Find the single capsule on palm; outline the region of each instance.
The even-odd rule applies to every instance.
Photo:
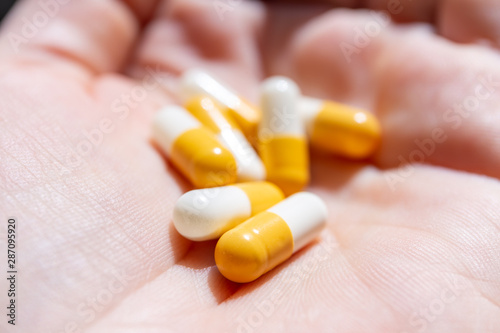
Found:
[[[221,274],[231,281],[242,283],[251,282],[285,261],[295,253],[317,237],[325,225],[328,212],[325,203],[317,195],[307,192],[301,192],[293,195],[242,223],[223,234],[216,245],[215,254],[215,262]]]
[[[261,98],[260,102],[262,113],[262,120],[259,127],[258,144],[258,150],[267,172],[267,179],[280,187],[287,196],[299,191],[309,183],[309,161],[308,146],[303,124],[298,109],[300,91],[297,85],[291,80],[285,77],[276,76],[263,81],[261,88]]]
[[[218,141],[213,132],[204,126],[184,108],[172,105],[164,108],[157,113],[153,122],[153,138],[160,148],[184,176],[190,180],[193,185],[199,188],[221,186],[236,182],[236,161],[232,153],[228,150]]]
[[[251,217],[269,208],[284,199],[282,191],[275,185],[271,183],[261,181],[259,182],[252,182],[240,183],[227,186],[205,189],[192,190],[181,196],[175,205],[173,215],[173,222],[176,229],[183,237],[196,241],[201,241],[219,238],[225,232]]]
[[[331,101],[326,101],[308,97],[302,97],[299,104],[299,108],[311,146],[316,147],[324,151],[348,158],[355,159],[364,159],[370,157],[375,151],[379,145],[381,138],[381,128],[378,120],[372,113],[343,104]]]

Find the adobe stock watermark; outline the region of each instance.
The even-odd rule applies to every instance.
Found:
[[[397,185],[402,183],[414,174],[415,170],[414,163],[424,163],[428,158],[434,154],[438,146],[446,142],[449,137],[445,130],[441,127],[436,127],[431,131],[431,135],[427,138],[414,140],[416,147],[406,158],[401,155],[398,156],[399,164],[398,168],[393,171],[386,172],[385,179],[392,192],[396,190]],[[471,94],[452,106],[443,114],[442,119],[444,124],[449,124],[452,130],[458,130],[462,125],[465,119],[467,119],[480,109],[482,103],[490,99],[500,86],[500,81],[491,74],[487,76],[480,76],[477,81],[478,83]]]
[[[160,72],[159,68],[154,69],[147,67],[146,69],[147,75],[136,85],[127,92],[123,93],[112,101],[109,114],[101,119],[94,127],[82,130],[81,135],[82,139],[76,144],[75,148],[70,151],[66,154],[65,163],[60,165],[60,175],[70,173],[71,169],[75,169],[81,166],[85,163],[85,158],[89,156],[104,142],[105,138],[115,131],[117,125],[127,119],[132,111],[137,108],[140,104],[146,100],[149,94],[167,84],[165,80],[165,74]]]
[[[220,21],[224,21],[226,13],[231,13],[241,4],[243,0],[213,0],[212,5],[213,8],[217,14]]]
[[[6,35],[9,42],[15,53],[18,53],[21,46],[27,43],[38,35],[40,31],[46,27],[54,17],[58,15],[62,7],[73,0],[41,0],[37,2],[39,9],[29,16],[21,18],[22,25],[19,32],[10,32]]]
[[[253,309],[244,316],[239,316],[236,320],[237,324],[236,333],[247,333],[260,332],[259,328],[264,324],[266,319],[270,318],[274,313],[279,305],[287,300],[287,295],[293,294],[293,290],[297,288],[308,276],[312,275],[319,270],[320,265],[331,257],[335,248],[338,248],[338,243],[331,235],[325,235],[322,242],[320,242],[312,252],[297,269],[295,269],[292,276],[282,282],[278,288],[275,288],[265,300],[260,302],[254,302]]]
[[[423,333],[427,330],[429,326],[441,316],[445,312],[447,307],[461,297],[462,295],[469,287],[454,277],[440,292],[438,296],[430,301],[426,306],[420,308],[412,313],[408,322],[410,327],[412,327],[411,333]],[[410,333],[407,331],[403,331],[399,333]]]
[[[110,272],[111,277],[104,287],[96,293],[88,296],[75,309],[79,319],[68,321],[61,330],[57,331],[57,333],[79,333],[84,332],[84,327],[87,326],[97,318],[98,314],[106,310],[113,300],[116,300],[119,294],[123,293],[128,286],[133,283],[136,276],[135,274],[131,274],[121,271],[116,271],[114,270]]]
[[[371,44],[372,40],[379,36],[382,31],[391,23],[391,14],[396,15],[401,14],[404,9],[403,2],[410,2],[413,0],[388,0],[386,10],[378,11],[370,11],[370,14],[374,19],[365,23],[363,27],[357,26],[353,28],[354,35],[353,36],[353,41],[350,43],[343,41],[339,44],[339,46],[347,62],[351,63],[353,55],[357,55],[361,53],[361,50],[367,47]]]

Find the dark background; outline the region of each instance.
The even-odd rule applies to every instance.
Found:
[[[11,7],[15,2],[17,0],[0,0],[0,21],[2,20],[5,15]]]
[[[0,0],[0,23],[4,17],[12,6],[16,1],[17,0]],[[273,2],[302,3],[313,3],[313,2],[317,3],[321,3],[328,2],[328,0],[262,0],[260,1],[269,2]]]
[[[12,6],[16,1],[17,0],[0,0],[0,23],[4,17]],[[262,0],[260,1],[269,2],[288,2],[286,3],[293,2],[301,3],[322,2],[329,1],[327,0],[305,0],[307,1],[301,0]]]

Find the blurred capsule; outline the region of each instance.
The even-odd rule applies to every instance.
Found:
[[[260,111],[235,93],[219,82],[213,77],[204,71],[197,69],[191,69],[184,72],[181,78],[180,84],[181,96],[185,102],[194,97],[201,95],[205,95],[210,97],[224,108],[223,112],[228,112],[231,117],[233,117],[244,133],[247,137],[252,138],[256,136],[256,130],[261,118]]]
[[[381,133],[380,125],[376,117],[368,112],[345,105],[331,101],[325,101],[318,99],[303,97],[300,102],[299,108],[311,145],[320,149],[345,157],[355,159],[363,159],[372,155],[380,143]]]

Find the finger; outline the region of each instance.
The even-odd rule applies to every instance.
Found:
[[[272,72],[290,75],[298,81],[306,94],[322,97],[328,97],[374,110],[380,118],[383,129],[383,140],[379,151],[375,157],[376,162],[383,167],[392,167],[414,162],[429,163],[493,176],[500,177],[500,114],[498,107],[500,100],[500,73],[497,54],[484,48],[459,46],[435,36],[428,26],[397,27],[391,24],[384,18],[369,12],[356,12],[344,10],[334,10],[306,24],[279,50],[268,51],[281,53],[281,66],[271,66]],[[283,68],[290,69],[283,73]]]
[[[445,0],[442,5],[439,23],[439,30],[442,35],[452,40],[462,43],[486,42],[496,47],[500,47],[500,2],[493,0]]]
[[[314,3],[323,4],[327,4],[352,8],[365,8],[383,11],[391,15],[392,19],[397,22],[411,22],[416,21],[431,22],[435,24],[442,35],[454,41],[462,43],[472,43],[476,42],[485,43],[490,43],[497,47],[500,45],[500,36],[498,32],[500,29],[500,4],[494,0],[451,0],[435,1],[429,0],[423,1],[401,0],[368,0],[364,1],[350,0],[318,0]],[[305,4],[306,1],[298,0],[292,1],[288,0],[276,1],[266,1],[269,2],[275,2],[301,4]]]
[[[5,59],[44,61],[51,63],[64,60],[94,73],[114,71],[121,69],[128,56],[129,52],[140,32],[140,21],[146,17],[154,8],[156,1],[152,0],[145,1],[133,0],[122,1],[106,0],[77,1],[61,0],[49,0],[41,1],[27,0],[20,3],[10,15],[1,30],[0,55]]]
[[[258,3],[245,1],[230,3],[219,1],[181,0],[174,0],[168,2],[158,13],[145,32],[143,38],[129,70],[134,77],[141,77],[148,74],[146,68],[154,68],[170,74],[175,86],[176,76],[188,68],[199,67],[206,69],[224,81],[232,85],[235,90],[240,91],[248,97],[253,97],[256,84],[261,78],[262,72],[260,65],[259,51],[256,38],[258,23],[262,16],[262,6]]]

